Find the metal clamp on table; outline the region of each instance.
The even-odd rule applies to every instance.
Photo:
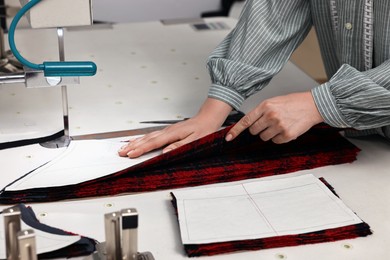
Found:
[[[137,210],[133,208],[125,209],[119,211],[105,214],[105,229],[106,241],[97,245],[97,252],[84,259],[105,260],[116,260],[120,259],[129,260],[154,260],[153,255],[149,252],[144,252],[142,253],[138,252],[138,215]]]
[[[21,213],[18,205],[10,208],[3,210],[5,232],[6,248],[6,260],[38,260],[37,255],[35,237],[33,229],[21,230]]]

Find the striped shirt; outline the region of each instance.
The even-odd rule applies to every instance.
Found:
[[[374,132],[390,137],[390,0],[247,0],[236,26],[212,53],[209,58],[207,64],[211,77],[212,85],[209,91],[209,97],[221,100],[229,104],[235,109],[239,109],[245,99],[265,87],[276,73],[280,71],[292,53],[303,40],[312,26],[315,27],[329,81],[311,90],[317,107],[325,122],[332,126],[342,128],[353,128],[367,132]]]

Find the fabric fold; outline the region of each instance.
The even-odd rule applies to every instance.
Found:
[[[338,130],[324,125],[318,125],[294,141],[282,145],[263,141],[257,136],[253,136],[247,130],[232,142],[226,142],[224,138],[229,128],[224,129],[167,153],[158,156],[139,164],[103,177],[73,185],[69,185],[58,187],[51,187],[12,191],[4,190],[0,195],[0,204],[10,204],[30,202],[44,202],[91,197],[110,196],[121,194],[151,191],[234,181],[287,173],[329,165],[353,162],[360,150],[339,134]]]

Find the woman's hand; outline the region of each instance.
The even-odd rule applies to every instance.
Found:
[[[132,140],[118,151],[119,155],[124,157],[135,158],[153,150],[165,147],[163,153],[170,151],[198,139],[214,132],[219,129],[232,109],[230,106],[223,102],[218,100],[208,98],[201,108],[198,114],[194,117],[167,127],[162,130],[153,132],[145,135],[145,136]]]
[[[303,92],[274,97],[266,100],[261,103],[254,109],[244,116],[226,135],[226,140],[230,141],[237,137],[242,132],[249,127],[250,134],[259,135],[260,138],[265,141],[271,140],[275,143],[279,144],[288,142],[295,139],[317,124],[323,122],[323,119],[319,113],[312,96],[311,92]]]

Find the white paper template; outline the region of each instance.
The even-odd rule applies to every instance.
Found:
[[[30,145],[0,150],[1,166],[1,170],[0,189],[2,189],[7,185],[23,176],[37,168],[47,163],[57,157],[64,152],[67,148],[63,148],[49,149],[37,144]]]
[[[120,157],[117,152],[121,146],[125,145],[125,142],[98,140],[83,140],[81,141],[72,141],[65,151],[48,163],[37,169],[23,178],[6,187],[5,191],[12,190],[21,190],[33,188],[54,187],[75,184],[105,176],[138,164],[158,155],[161,151],[152,152],[135,159],[130,159],[126,157]]]
[[[54,251],[68,246],[78,241],[81,237],[77,235],[60,235],[52,234],[35,229],[29,226],[22,221],[21,224],[21,230],[29,229],[33,229],[34,231],[36,241],[37,251],[38,254]],[[5,236],[4,229],[4,220],[2,215],[0,213],[0,258],[5,260],[6,256]]]
[[[177,200],[179,222],[182,240],[183,244],[199,244],[241,240],[305,233],[355,224],[363,222],[356,215],[315,176],[309,174],[301,176],[272,180],[265,180],[236,185],[208,188],[196,188],[173,192]]]

